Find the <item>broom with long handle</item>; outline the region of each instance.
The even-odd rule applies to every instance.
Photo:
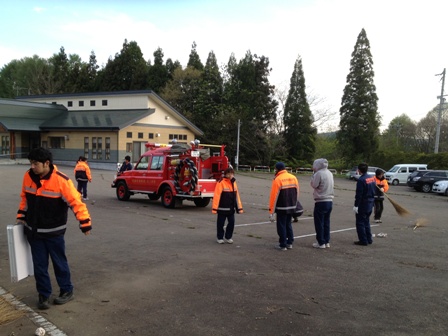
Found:
[[[410,214],[410,212],[405,208],[400,205],[395,201],[388,196],[387,193],[383,192],[383,193],[393,206],[398,215],[404,217]],[[377,184],[377,187],[380,191],[380,189]]]

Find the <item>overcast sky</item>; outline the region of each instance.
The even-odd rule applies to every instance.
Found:
[[[254,54],[268,56],[272,68],[270,82],[278,87],[287,87],[298,55],[302,57],[307,91],[326,100],[325,105],[338,113],[353,50],[359,33],[363,27],[371,44],[382,129],[386,128],[394,117],[406,113],[412,120],[419,121],[437,104],[441,89],[440,77],[435,76],[448,66],[448,19],[448,0],[313,0],[279,1],[265,0],[129,0],[125,1],[111,0],[34,1],[26,0],[2,1],[0,16],[0,68],[15,59],[36,55],[48,59],[63,46],[67,54],[78,54],[84,61],[88,61],[91,51],[95,52],[99,66],[121,50],[124,40],[136,41],[142,50],[145,60],[153,59],[153,52],[160,46],[165,56],[186,65],[193,41],[197,43],[197,51],[204,65],[210,51],[214,51],[220,64],[226,64],[232,52],[239,61],[249,49]]]

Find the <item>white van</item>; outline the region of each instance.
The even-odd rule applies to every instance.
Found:
[[[385,177],[389,184],[396,185],[400,183],[407,183],[407,178],[412,172],[417,171],[427,170],[427,164],[398,164],[394,166],[389,170],[385,173]]]

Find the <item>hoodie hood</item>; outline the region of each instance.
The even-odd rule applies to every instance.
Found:
[[[313,164],[313,169],[315,172],[319,170],[328,168],[328,163],[327,159],[321,158],[320,159],[316,159]]]

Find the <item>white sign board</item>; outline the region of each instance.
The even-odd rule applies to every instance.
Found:
[[[7,225],[7,231],[9,256],[11,275],[11,282],[17,282],[31,275],[34,275],[32,258],[31,253],[31,249],[29,244],[24,233],[24,225]]]

